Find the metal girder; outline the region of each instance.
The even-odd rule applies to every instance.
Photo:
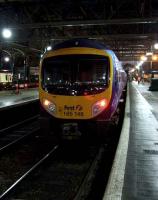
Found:
[[[97,40],[112,42],[116,43],[117,42],[119,46],[119,42],[124,43],[128,43],[132,46],[140,46],[148,44],[157,37],[157,34],[111,34],[97,35],[93,34],[77,35],[73,35],[57,36],[52,36],[54,37],[48,36],[42,36],[41,34],[37,34],[33,37],[32,35],[32,40],[38,42],[39,44],[39,41],[48,42],[60,41],[65,40],[77,38],[85,38]],[[12,42],[21,43],[27,42],[31,40],[29,37],[25,38],[21,38],[12,38],[6,41],[4,40],[0,42],[3,43],[8,43]]]
[[[71,36],[71,38],[86,38],[93,39],[104,40],[102,39],[107,40],[115,40],[113,39],[122,40],[130,39],[135,40],[140,39],[144,40],[149,39],[154,39],[157,34],[112,34],[96,35],[88,34],[86,35],[82,35],[84,36],[79,35]],[[68,36],[64,36],[62,37],[58,37],[48,38],[53,41],[54,40],[63,40],[70,39],[70,37]]]
[[[24,1],[22,0],[0,0],[0,3],[13,2],[20,1]]]
[[[134,54],[138,54],[137,50],[138,51],[144,51],[144,53],[150,50],[151,46],[151,41],[155,38],[155,34],[114,34],[112,35],[87,35],[82,37],[84,38],[88,38],[96,40],[100,40],[101,42],[106,44],[106,46],[109,46],[112,50],[116,51],[122,55],[127,53],[127,51],[131,51],[133,55]],[[76,38],[77,36],[73,36],[57,37],[50,38],[48,37],[40,37],[40,34],[37,38],[37,36],[33,39],[31,40],[38,44],[39,44],[40,41],[41,46],[38,50],[37,46],[36,49],[34,43],[28,43],[30,39],[29,37],[27,41],[21,40],[14,42],[14,39],[9,42],[1,42],[4,46],[9,44],[12,47],[16,47],[21,49],[27,52],[31,51],[35,53],[39,53],[39,55],[48,43],[49,43],[53,45],[60,41],[66,40],[69,39]],[[79,35],[78,38],[83,38]],[[25,46],[24,43],[24,41],[25,42]]]
[[[29,29],[40,28],[57,27],[63,27],[84,26],[96,26],[113,25],[123,25],[128,24],[126,25],[137,24],[157,24],[158,22],[158,17],[154,17],[150,18],[139,18],[123,19],[119,19],[101,20],[88,20],[70,21],[66,21],[52,22],[40,23],[22,24],[7,24],[8,28],[15,29]]]
[[[20,49],[26,53],[40,54],[42,49],[49,43],[56,44],[56,42],[73,38],[89,38],[98,40],[104,43],[117,53],[122,60],[139,60],[141,54],[145,53],[150,50],[153,43],[158,37],[158,6],[154,6],[157,0],[135,0],[137,1],[129,0],[114,0],[110,1],[106,0],[86,0],[79,1],[66,0],[62,2],[47,0],[0,0],[0,28],[7,23],[7,27],[13,29],[13,36],[7,44],[12,48]],[[153,3],[151,7],[149,6],[150,2]],[[2,44],[3,39],[0,38]]]
[[[13,47],[17,47],[25,50],[25,51],[29,51],[27,50],[37,53],[41,53],[42,51],[38,49],[31,47],[23,45],[16,43],[11,43],[9,44]]]
[[[15,49],[19,49],[18,50],[16,50],[20,52],[20,50],[22,55],[24,52],[33,52],[39,54],[43,51],[29,46],[20,44],[13,42],[4,42],[6,43],[1,43],[1,47],[4,49],[11,49],[9,48],[13,49],[11,48]]]

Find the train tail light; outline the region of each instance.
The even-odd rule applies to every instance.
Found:
[[[92,107],[92,111],[93,117],[98,115],[99,114],[104,110],[106,109],[108,105],[108,101],[105,99],[103,99],[95,103]]]
[[[52,114],[55,114],[56,112],[56,105],[52,102],[46,99],[44,99],[43,102],[43,104],[46,110]]]

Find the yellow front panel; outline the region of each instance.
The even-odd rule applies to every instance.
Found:
[[[96,95],[82,96],[66,96],[54,95],[43,92],[45,91],[40,90],[40,100],[42,104],[45,99],[46,99],[55,104],[57,110],[55,115],[54,116],[54,117],[64,119],[88,119],[92,118],[92,107],[94,103],[102,99],[106,98],[108,101],[109,103],[111,96],[110,87],[104,92]]]

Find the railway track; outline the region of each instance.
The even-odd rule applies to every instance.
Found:
[[[93,199],[91,195],[95,187],[94,184],[99,184],[95,182],[99,178],[95,178],[100,170],[101,163],[105,161],[105,157],[107,153],[107,147],[105,146],[100,147],[96,146],[92,146],[88,148],[84,148],[80,146],[80,150],[76,145],[76,149],[73,144],[71,147],[60,146],[60,147],[56,145],[48,152],[26,171],[1,193],[0,199],[9,199],[7,200],[16,199],[25,199],[29,200],[38,199],[38,200],[53,199],[57,200],[60,199],[65,200],[70,199],[74,200],[89,199],[87,198]]]
[[[15,123],[23,121],[38,114],[39,114],[39,100],[32,100],[34,101],[25,102],[20,104],[9,106],[2,108],[0,108],[0,129],[2,129],[7,128],[7,127],[15,124]]]
[[[39,129],[38,115],[37,115],[33,117],[32,117],[17,123],[6,128],[0,130],[0,153],[5,152],[3,151],[10,150],[8,149],[12,147],[16,144],[19,143],[23,140],[36,133]]]
[[[3,139],[1,143],[0,154],[1,152],[0,159],[0,175],[1,183],[0,192],[3,193],[11,186],[8,185],[11,185],[18,180],[18,177],[21,177],[27,171],[32,171],[32,166],[37,165],[34,163],[36,163],[51,149],[53,145],[52,146],[53,141],[51,142],[50,143],[50,138],[41,136],[39,130],[39,124],[35,121],[28,124],[29,123],[25,121],[25,126],[22,126],[22,125],[18,123],[18,127],[22,127],[18,130],[16,126],[13,127],[13,126],[2,131],[1,134],[3,133]],[[12,133],[10,133],[9,129],[14,129]],[[0,199],[4,199],[3,194],[0,198]],[[46,159],[47,157],[49,155],[46,155]],[[18,133],[17,135],[14,133]],[[1,142],[1,138],[0,136],[0,140]]]
[[[58,145],[52,136],[46,137],[38,135],[39,125],[36,124],[37,132],[31,139],[21,142],[12,149],[14,150],[6,154],[1,154],[0,159],[0,176],[1,180],[0,195],[0,199],[14,200],[19,199],[28,200],[53,200],[51,199],[60,200],[100,200],[102,198],[108,178],[119,137],[119,133],[115,132],[107,144],[101,146],[97,145],[76,142]],[[21,129],[16,130],[16,125],[10,127],[14,138],[14,133],[19,132],[24,134],[25,128],[18,122],[17,127]],[[6,135],[6,133],[10,132],[9,129],[3,129],[1,135]],[[30,135],[32,130],[33,125],[30,125]],[[26,128],[28,133],[29,127],[27,124]],[[98,189],[98,184],[99,186],[99,192]]]
[[[7,189],[0,195],[0,199],[4,199],[8,197],[6,196],[8,196],[10,192],[14,191],[19,183],[21,182],[35,170],[47,159],[54,154],[54,153],[58,147],[59,146],[54,146],[56,147],[52,147],[54,148],[49,152],[35,164],[27,171],[18,179]]]

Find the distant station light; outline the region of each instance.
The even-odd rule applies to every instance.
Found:
[[[148,60],[147,59],[147,57],[145,56],[141,56],[141,60],[144,61]]]
[[[2,69],[3,72],[8,72],[10,70],[6,69]]]
[[[141,65],[145,62],[144,61],[140,61],[136,66],[136,70],[137,68],[139,70]]]
[[[10,29],[3,29],[2,32],[2,36],[5,38],[10,38],[12,35],[12,33]]]
[[[154,46],[155,49],[158,49],[158,43],[155,43]]]
[[[46,49],[48,51],[52,50],[52,47],[51,46],[47,46]]]
[[[146,56],[150,56],[154,54],[152,52],[148,52],[147,51]]]
[[[135,68],[132,68],[130,71],[131,73],[135,71]]]
[[[10,60],[10,58],[9,57],[5,57],[4,60],[5,62],[9,62]]]
[[[157,55],[153,55],[152,58],[152,60],[156,61],[158,59]]]

